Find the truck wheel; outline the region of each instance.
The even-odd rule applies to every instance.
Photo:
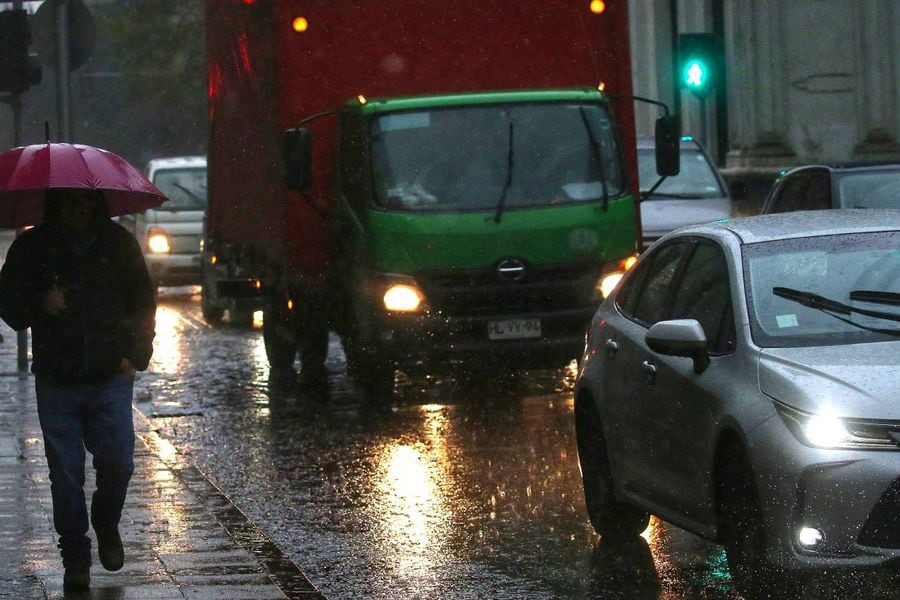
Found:
[[[587,511],[591,524],[596,532],[605,538],[622,539],[637,536],[648,527],[649,513],[627,504],[620,502],[615,498],[612,474],[600,420],[590,400],[580,400],[576,406],[576,438]]]
[[[296,329],[290,321],[289,316],[282,311],[275,309],[270,309],[265,312],[263,322],[263,336],[266,353],[270,368],[274,371],[287,371],[293,367],[297,351],[297,336]]]
[[[224,309],[220,307],[212,305],[212,303],[205,288],[201,289],[201,313],[205,321],[210,325],[215,327],[221,325],[224,314]]]
[[[229,323],[234,327],[249,329],[253,326],[253,310],[229,309]]]
[[[347,359],[347,370],[368,400],[380,400],[389,398],[393,391],[395,376],[395,367],[392,361],[387,360],[374,349],[369,348],[356,341],[348,341],[345,345],[345,352]]]

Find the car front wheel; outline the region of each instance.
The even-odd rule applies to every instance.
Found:
[[[649,513],[617,500],[614,493],[613,479],[601,423],[591,402],[583,401],[576,404],[576,437],[587,511],[591,523],[595,531],[602,536],[614,538],[635,537],[645,530],[649,521]]]

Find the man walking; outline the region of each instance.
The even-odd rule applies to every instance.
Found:
[[[54,521],[65,571],[64,584],[65,591],[87,590],[90,583],[91,548],[84,485],[85,448],[92,454],[97,488],[91,499],[90,522],[96,532],[100,562],[110,572],[122,568],[125,555],[118,529],[128,485],[133,469],[134,429],[131,415],[134,371],[146,369],[151,356],[155,322],[155,291],[138,244],[131,234],[110,219],[102,191],[50,188],[44,199],[44,223],[21,234],[13,243],[0,273],[0,315],[14,330],[32,328],[33,360],[38,411],[50,473]]]

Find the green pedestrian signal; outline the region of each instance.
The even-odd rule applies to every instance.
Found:
[[[716,37],[712,34],[680,34],[679,39],[678,53],[680,86],[701,98],[708,96],[717,85],[717,78],[721,77],[721,64],[719,47]]]

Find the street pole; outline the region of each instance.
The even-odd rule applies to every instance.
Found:
[[[69,19],[68,0],[56,0],[57,48],[56,64],[57,86],[57,109],[59,129],[58,133],[59,141],[66,142],[72,142],[70,99],[70,70]]]
[[[10,104],[13,112],[14,126],[14,135],[13,144],[15,148],[23,144],[24,131],[24,118],[21,99],[21,95],[19,92],[12,94]],[[28,330],[24,329],[17,332],[17,368],[20,373],[28,372]],[[21,10],[23,7],[23,0],[13,0],[13,10]]]

